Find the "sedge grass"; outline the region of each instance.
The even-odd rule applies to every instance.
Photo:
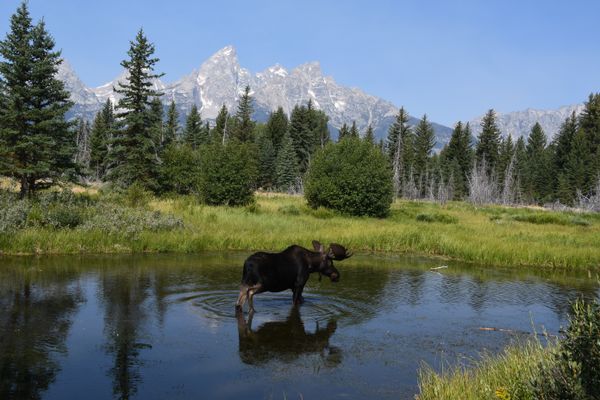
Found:
[[[531,340],[522,345],[514,344],[509,346],[500,354],[495,356],[485,355],[473,365],[469,367],[462,365],[451,367],[445,371],[437,373],[427,366],[423,366],[419,372],[419,393],[415,398],[419,400],[463,400],[496,399],[504,400],[515,399],[535,399],[532,383],[540,374],[542,365],[546,365],[553,362],[553,350],[556,344],[551,344],[547,347],[542,346],[538,340]]]
[[[592,214],[572,215],[568,213],[496,207],[476,208],[463,202],[453,202],[443,206],[426,202],[395,201],[388,217],[384,219],[344,216],[325,209],[313,210],[307,207],[303,198],[298,196],[258,194],[255,205],[247,207],[204,206],[188,196],[152,200],[147,207],[163,213],[173,214],[183,220],[185,228],[171,231],[144,231],[134,236],[77,230],[36,228],[25,229],[9,235],[0,235],[0,251],[6,254],[59,253],[170,252],[189,252],[231,250],[280,250],[293,243],[309,246],[312,240],[341,243],[357,252],[404,253],[443,257],[486,265],[596,268],[600,266],[600,218]]]

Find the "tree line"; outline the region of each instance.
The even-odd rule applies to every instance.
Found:
[[[163,75],[156,72],[155,48],[141,29],[131,42],[126,59],[120,63],[129,74],[114,90],[121,96],[115,105],[109,99],[91,123],[82,120],[66,121],[65,115],[72,105],[64,84],[55,77],[62,59],[42,21],[34,24],[24,2],[11,18],[9,32],[0,45],[0,174],[19,181],[22,197],[66,179],[100,180],[124,188],[136,184],[156,193],[196,193],[210,204],[245,204],[255,189],[302,192],[303,181],[318,151],[331,142],[327,115],[310,101],[295,107],[288,116],[281,107],[271,113],[266,123],[255,122],[251,88],[247,86],[240,95],[236,110],[229,110],[223,105],[213,124],[203,118],[194,104],[181,127],[175,101],[165,108],[161,99],[163,94],[153,88],[152,80]],[[409,113],[401,107],[384,141],[377,142],[371,125],[361,134],[355,122],[339,128],[338,143],[347,139],[369,143],[384,155],[390,172],[393,195],[410,199],[455,200],[468,199],[478,203],[544,203],[556,201],[569,205],[596,192],[600,173],[600,94],[591,94],[581,115],[569,115],[554,139],[550,142],[538,123],[534,126],[527,140],[501,136],[493,109],[489,110],[481,124],[481,133],[474,139],[469,124],[457,123],[448,144],[438,154],[434,153],[435,132],[426,115],[414,126],[409,125]],[[345,156],[335,155],[343,163]]]

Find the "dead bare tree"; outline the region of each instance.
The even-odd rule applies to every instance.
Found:
[[[502,191],[501,196],[501,204],[506,205],[514,205],[517,200],[517,191],[515,175],[515,171],[516,155],[513,155],[504,173],[504,179]]]
[[[577,207],[585,211],[600,212],[600,176],[599,176],[594,187],[589,195],[583,195],[581,191],[577,189]]]
[[[496,179],[493,174],[488,174],[487,162],[484,158],[479,164],[475,162],[472,170],[471,175],[468,179],[469,189],[469,202],[476,205],[481,205],[497,203],[498,201],[497,187],[498,187]]]

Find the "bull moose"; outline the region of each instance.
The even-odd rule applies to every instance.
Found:
[[[319,273],[319,280],[322,275],[329,277],[332,282],[338,282],[340,274],[333,264],[334,260],[341,261],[351,256],[343,246],[333,243],[327,249],[317,241],[313,241],[314,252],[297,245],[293,245],[278,253],[257,252],[248,257],[244,264],[240,290],[235,309],[241,310],[247,299],[249,304],[249,311],[254,311],[253,298],[255,294],[265,292],[279,292],[289,289],[293,291],[293,305],[300,305],[303,301],[302,293],[311,273]]]

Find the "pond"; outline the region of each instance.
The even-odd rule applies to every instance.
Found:
[[[497,352],[512,341],[527,337],[533,330],[556,335],[566,322],[569,302],[581,295],[590,298],[600,296],[596,274],[584,270],[576,274],[560,271],[545,273],[536,270],[482,268],[437,260],[405,257],[357,256],[337,264],[342,276],[338,284],[312,276],[304,292],[305,303],[297,309],[291,306],[291,292],[258,294],[255,299],[256,312],[250,322],[247,313],[237,317],[234,308],[245,253],[190,255],[88,256],[0,258],[0,399],[134,398],[145,399],[258,399],[413,398],[417,390],[417,372],[423,361],[438,370],[443,365],[472,360],[484,351]],[[433,269],[445,264],[447,268]]]

